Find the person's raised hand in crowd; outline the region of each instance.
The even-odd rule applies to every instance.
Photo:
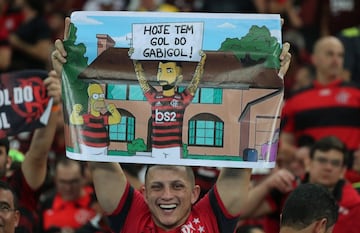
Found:
[[[61,75],[63,66],[67,61],[66,59],[67,55],[67,53],[63,45],[63,40],[69,39],[68,38],[69,34],[69,30],[70,24],[71,22],[69,17],[66,17],[65,20],[64,39],[57,39],[55,42],[55,50],[52,52],[51,57],[53,67],[56,72],[60,75]]]
[[[291,54],[289,53],[290,45],[288,42],[284,42],[283,45],[282,51],[279,58],[280,60],[280,68],[278,74],[282,79],[285,75],[290,65],[291,58]]]
[[[38,189],[43,183],[45,180],[47,168],[47,156],[53,142],[55,136],[56,128],[61,101],[61,84],[59,76],[56,71],[53,70],[48,73],[48,77],[43,82],[47,90],[47,95],[53,98],[53,105],[50,117],[46,126],[42,128],[35,130],[29,149],[26,153],[25,160],[22,162],[21,167],[24,174],[26,180],[30,187],[34,190]]]

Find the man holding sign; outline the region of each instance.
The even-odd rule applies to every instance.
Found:
[[[106,213],[111,213],[110,219],[114,232],[144,233],[165,232],[193,232],[203,233],[208,232],[217,233],[234,231],[240,213],[247,198],[251,169],[223,168],[214,187],[205,196],[197,202],[201,188],[195,184],[192,168],[181,166],[172,166],[156,165],[149,168],[145,178],[145,186],[142,193],[136,190],[130,186],[119,163],[111,162],[91,162],[92,175],[97,196],[100,204]],[[54,67],[58,72],[62,72],[62,66],[66,61],[67,54],[61,40],[56,40],[55,45],[56,49],[52,55]],[[280,57],[281,63],[279,75],[284,76],[290,64],[289,44],[285,43]],[[67,38],[70,19],[66,18],[65,38]]]

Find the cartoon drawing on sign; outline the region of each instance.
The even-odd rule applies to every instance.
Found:
[[[205,163],[210,166],[261,167],[273,167],[273,150],[265,149],[263,145],[271,143],[271,148],[275,148],[277,141],[272,140],[275,130],[280,126],[280,113],[283,89],[283,80],[278,74],[281,45],[280,16],[260,15],[220,14],[152,14],[148,12],[77,12],[72,15],[69,39],[63,42],[68,53],[64,69],[63,79],[67,87],[64,114],[68,156],[79,160],[111,161],[135,163],[200,165]],[[90,155],[79,150],[79,145],[82,126],[78,127],[70,122],[74,104],[81,104],[83,108],[82,112],[91,112],[86,90],[90,83],[100,83],[106,98],[106,102],[114,103],[121,116],[121,123],[106,126],[109,142],[106,155]],[[117,21],[121,27],[113,27]],[[89,18],[96,21],[82,21]]]
[[[121,116],[114,103],[106,104],[105,101],[105,95],[102,88],[99,84],[90,84],[87,91],[89,98],[89,112],[82,115],[79,115],[84,107],[80,104],[73,104],[73,110],[70,116],[70,123],[74,125],[80,125],[83,127],[80,131],[81,135],[79,144],[82,153],[93,155],[107,155],[107,151],[109,144],[109,138],[108,131],[106,127],[107,125],[118,124],[121,120]]]
[[[206,54],[202,51],[200,51],[201,58],[197,66],[191,82],[183,92],[179,92],[177,89],[178,84],[183,80],[181,62],[171,61],[163,61],[159,62],[157,76],[157,81],[161,87],[160,91],[150,85],[145,76],[144,70],[140,61],[133,59],[134,69],[141,88],[146,98],[151,105],[152,129],[151,135],[152,149],[152,157],[165,158],[169,155],[180,158],[182,154],[182,138],[183,118],[186,107],[190,104],[195,94],[204,71],[204,66],[206,58]],[[130,57],[135,48],[130,48],[129,53]]]
[[[276,161],[276,157],[278,149],[278,145],[279,139],[280,130],[279,128],[275,130],[274,135],[271,139],[273,139],[261,145],[261,153],[262,159],[264,159],[267,161]]]

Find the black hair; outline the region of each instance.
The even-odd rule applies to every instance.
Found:
[[[0,180],[0,190],[4,190],[9,191],[12,193],[13,197],[13,201],[14,209],[16,209],[16,211],[19,207],[19,203],[17,195],[15,191],[11,185],[10,187],[10,184],[4,181]]]
[[[345,167],[348,163],[349,158],[348,151],[345,144],[335,136],[327,136],[325,137],[324,137],[315,142],[310,151],[310,158],[313,159],[314,157],[315,152],[318,151],[326,152],[332,150],[336,150],[342,153],[343,155],[343,164]]]
[[[175,66],[182,67],[182,63],[179,61],[164,60],[161,60],[163,61],[159,61],[164,64],[168,63],[173,62],[177,65]]]
[[[326,225],[327,229],[334,225],[338,218],[338,211],[339,207],[335,199],[328,189],[323,186],[317,184],[309,183],[299,185],[294,191],[292,191],[286,200],[282,212],[280,226],[285,226],[289,227],[293,229],[300,230],[306,228],[314,222],[320,220],[325,219],[327,220]]]
[[[10,149],[10,145],[9,141],[7,137],[3,137],[5,138],[1,138],[0,141],[0,146],[5,146],[6,152],[8,154]]]
[[[300,136],[298,142],[298,146],[300,147],[305,146],[309,147],[313,146],[314,142],[315,144],[315,140],[312,136],[306,135],[302,135],[304,136]]]

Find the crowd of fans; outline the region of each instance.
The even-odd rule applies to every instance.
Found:
[[[283,40],[291,43],[292,61],[284,81],[285,89],[285,104],[283,120],[284,130],[280,142],[277,166],[266,174],[254,180],[251,190],[253,198],[258,197],[258,203],[248,207],[239,223],[238,232],[278,232],[278,227],[268,230],[269,223],[278,225],[280,221],[279,212],[285,200],[283,193],[287,193],[294,188],[294,182],[307,182],[317,175],[307,178],[308,173],[314,173],[320,169],[314,165],[315,160],[324,165],[329,164],[331,172],[338,174],[331,188],[338,196],[334,194],[338,201],[344,196],[352,195],[358,202],[352,204],[360,207],[360,197],[346,184],[350,184],[360,193],[360,119],[359,115],[360,105],[360,2],[356,0],[227,0],[220,1],[208,0],[22,0],[0,0],[0,73],[30,69],[39,69],[52,70],[50,58],[55,39],[64,37],[64,18],[74,11],[148,11],[236,13],[279,13],[285,20],[283,27]],[[85,163],[72,161],[65,158],[65,142],[63,134],[62,112],[57,112],[58,118],[55,137],[48,159],[46,180],[41,191],[37,211],[39,219],[33,219],[33,232],[59,232],[63,233],[86,232],[109,232],[107,220],[97,202],[91,182],[91,175]],[[339,119],[336,111],[346,111],[339,108],[329,110],[332,105],[316,115],[320,120],[331,118],[337,129],[331,128],[322,135],[295,132],[293,128],[300,128],[296,124],[304,125],[306,117],[298,118],[294,116],[294,98],[299,98],[299,94],[318,90],[319,85],[335,93],[335,87],[346,86],[353,96],[342,96],[342,98],[354,98],[355,104],[351,105],[353,117]],[[352,131],[340,131],[338,137],[347,146],[346,151],[337,146],[346,156],[331,155],[323,157],[326,153],[319,155],[314,151],[313,146],[318,145],[320,149],[326,152],[329,148],[324,148],[317,144],[321,136],[333,136],[331,132],[337,132],[340,123],[343,128],[350,127]],[[20,133],[9,142],[13,157],[13,170],[25,159],[16,152],[25,154],[29,151],[31,140],[34,136],[32,132]],[[219,173],[218,168],[194,167],[196,178],[202,189],[202,194],[206,192],[215,181]],[[143,180],[143,166],[130,164],[123,167],[128,178],[135,188],[140,189]],[[337,66],[335,85],[331,79],[326,82],[320,78],[331,74],[325,72]],[[354,212],[352,220],[345,223],[356,222],[360,215]],[[338,145],[337,138],[325,143]],[[32,232],[28,229],[18,228],[17,231]],[[326,36],[331,42],[320,40]],[[325,104],[319,100],[319,109]],[[335,232],[351,232],[339,229]],[[334,56],[327,60],[324,56]],[[346,208],[339,211],[351,211]],[[255,208],[258,213],[252,212]],[[313,101],[307,97],[307,101]],[[300,119],[304,121],[295,122]]]

